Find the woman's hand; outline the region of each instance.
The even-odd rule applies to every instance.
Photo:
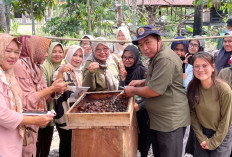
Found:
[[[120,72],[121,80],[124,81],[126,80],[127,72],[125,68],[123,67],[124,68],[120,68]]]
[[[73,71],[73,67],[69,64],[67,64],[63,66],[59,71],[59,72],[64,73],[64,72]]]
[[[204,141],[200,144],[203,149],[209,149],[207,146],[206,141]]]
[[[185,57],[185,61],[184,59],[183,63],[187,64],[188,62],[189,57],[193,56],[192,55],[191,56],[188,52]]]
[[[95,69],[99,68],[99,63],[97,62],[93,62],[89,64],[89,70],[92,74],[95,70]]]
[[[52,119],[53,121],[53,116],[43,115],[38,116],[32,117],[35,118],[35,125],[37,125],[41,127],[45,127]]]
[[[58,94],[63,94],[67,89],[67,83],[65,83],[62,79],[58,79],[56,80],[55,80],[51,86],[52,86],[53,90],[53,92],[60,93]]]

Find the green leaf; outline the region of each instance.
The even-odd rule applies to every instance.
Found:
[[[186,25],[186,29],[190,32],[193,33],[193,28],[189,27],[191,26]]]

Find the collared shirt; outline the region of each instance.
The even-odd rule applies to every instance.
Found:
[[[181,127],[189,126],[190,122],[190,113],[187,98],[184,92],[183,82],[182,67],[182,62],[178,56],[172,50],[162,43],[160,50],[157,54],[151,61],[148,68],[148,75],[146,81],[146,85],[151,89],[156,92],[160,94],[160,96],[145,99],[145,103],[150,119],[150,127],[151,129],[163,132],[168,132],[173,131]]]

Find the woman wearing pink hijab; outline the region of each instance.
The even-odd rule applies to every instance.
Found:
[[[23,138],[25,129],[24,125],[28,124],[35,125],[44,126],[48,124],[48,122],[52,120],[51,116],[44,115],[38,116],[23,116],[22,113],[22,92],[15,78],[13,69],[17,60],[18,60],[22,46],[17,39],[7,34],[0,34],[0,146],[1,144],[0,151],[0,156],[5,157],[22,157]]]
[[[22,43],[22,51],[20,55],[20,59],[17,62],[14,68],[15,75],[18,82],[22,90],[23,100],[23,108],[25,111],[29,111],[42,112],[47,111],[46,106],[46,102],[50,100],[54,97],[56,93],[63,93],[66,89],[67,85],[62,79],[55,81],[49,88],[42,77],[42,70],[40,66],[45,60],[48,55],[48,50],[52,40],[43,37],[37,36],[22,36],[17,39]],[[36,156],[36,144],[38,133],[32,132],[34,141],[34,143],[27,146],[23,147],[23,154],[22,152],[23,157],[27,157]],[[38,132],[39,127],[34,125],[30,125],[31,128]]]

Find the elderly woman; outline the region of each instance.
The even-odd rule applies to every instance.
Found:
[[[66,54],[65,60],[67,64],[63,65],[60,65],[53,75],[53,80],[62,79],[66,82],[69,82],[69,86],[82,86],[82,72],[80,68],[80,66],[82,63],[83,58],[84,54],[84,51],[80,46],[76,45],[72,45],[69,49],[67,55]],[[62,127],[66,126],[66,123],[65,114],[71,106],[72,105],[68,104],[68,99],[73,92],[73,91],[68,89],[68,90],[58,97],[56,101],[55,102],[55,110],[57,114],[55,118],[56,127],[58,131],[60,139],[59,150],[59,156],[62,157],[71,157],[71,144],[72,130],[65,129]]]
[[[230,67],[230,64],[227,62],[229,61],[232,54],[232,37],[225,37],[223,40],[223,47],[220,49],[218,54],[216,58],[215,65],[218,72],[219,73],[223,68]],[[232,31],[228,31],[228,32],[224,34],[227,35],[232,35]]]
[[[122,54],[125,48],[129,45],[131,44],[123,42],[117,42],[119,43],[114,43],[110,48],[111,51],[114,56],[118,58],[116,59],[121,59]],[[116,34],[116,39],[118,40],[122,40],[131,41],[131,38],[130,33],[127,27],[126,26],[122,26],[118,28]]]
[[[39,116],[22,116],[22,108],[23,108],[21,100],[22,100],[22,92],[16,80],[14,75],[13,68],[15,64],[19,57],[22,46],[17,39],[7,34],[0,34],[0,93],[0,138],[0,145],[1,143],[0,152],[0,156],[5,157],[21,157],[22,155],[23,138],[25,129],[24,125],[29,124],[34,125],[45,126],[48,122],[52,120],[52,116],[43,115]]]
[[[23,109],[27,111],[43,112],[47,110],[46,105],[46,101],[53,99],[56,93],[63,93],[66,89],[66,83],[62,80],[57,80],[49,88],[42,77],[42,70],[40,66],[45,60],[48,55],[48,50],[51,42],[52,41],[46,38],[37,36],[20,36],[19,39],[23,46],[20,58],[15,65],[14,70],[16,78],[23,92]],[[36,149],[37,133],[32,132],[34,143],[24,147],[22,155],[26,157],[36,156]],[[32,125],[30,127],[37,131],[40,127]]]
[[[53,73],[55,70],[61,63],[64,57],[64,51],[63,47],[60,43],[56,42],[52,42],[48,51],[48,56],[45,61],[41,66],[41,67],[43,71],[43,78],[46,83],[47,83],[47,87],[51,86],[52,82],[52,77]],[[54,122],[53,122],[44,128],[40,128],[38,133],[37,152],[37,157],[41,157],[48,156],[49,154],[51,144],[52,140],[54,126]],[[53,100],[48,103],[47,104],[48,111],[54,109],[54,102]]]
[[[110,54],[110,49],[108,43],[106,43],[106,39],[102,37],[99,37],[95,39],[100,41],[96,42],[93,42],[93,43],[92,47],[93,51],[92,55],[87,59],[85,66],[83,70],[83,84],[81,85],[85,86],[90,87],[89,91],[101,91],[112,90],[116,90],[118,89],[119,81],[119,70],[117,65],[114,60]]]

